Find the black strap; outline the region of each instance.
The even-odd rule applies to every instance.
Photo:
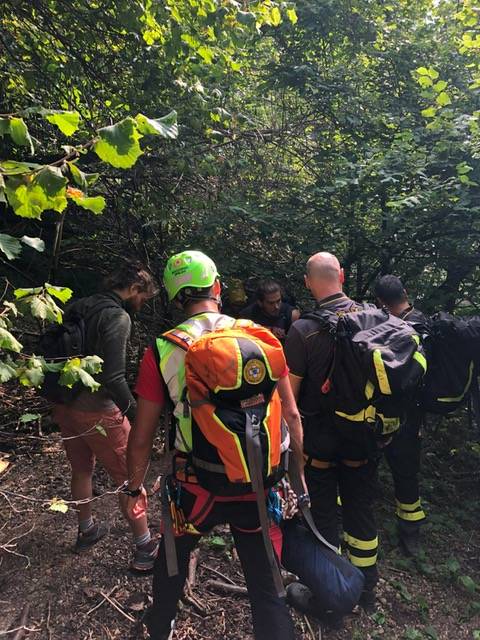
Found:
[[[246,410],[246,442],[247,456],[253,490],[256,494],[256,498],[262,535],[276,590],[279,597],[285,597],[286,594],[279,568],[273,548],[269,532],[269,523],[266,503],[265,490],[263,479],[263,469],[261,445],[259,436],[261,423],[256,413],[251,410]]]
[[[302,500],[304,490],[298,467],[298,463],[292,455],[289,470],[289,476],[292,488],[296,494],[298,499],[298,505],[305,522],[311,531],[320,542],[329,549],[338,555],[340,553],[338,548],[337,548],[327,541],[318,530],[313,519],[310,508],[306,499]]]
[[[173,524],[170,509],[170,505],[167,487],[168,476],[166,475],[162,477],[161,485],[162,513],[163,533],[168,576],[171,577],[178,575],[178,565]]]
[[[473,420],[476,426],[477,432],[480,432],[480,392],[478,380],[478,373],[475,369],[472,381],[470,391],[471,400],[471,404],[473,412]]]

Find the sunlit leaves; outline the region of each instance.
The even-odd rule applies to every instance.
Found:
[[[20,352],[22,348],[22,345],[9,331],[2,327],[0,327],[0,349],[3,349],[15,352]]]
[[[34,150],[33,143],[27,127],[23,119],[16,117],[11,117],[9,124],[9,132],[12,139],[15,144],[21,146],[25,146],[29,147],[29,151],[33,156]]]
[[[117,168],[129,168],[133,166],[142,153],[139,143],[141,136],[138,130],[135,120],[130,116],[115,124],[98,130],[99,139],[94,146],[94,151],[103,161],[108,163]]]
[[[143,134],[159,135],[165,138],[174,139],[178,136],[177,115],[176,111],[172,111],[168,114],[159,119],[150,119],[139,113],[134,120],[137,122],[139,132]]]
[[[52,111],[44,113],[46,120],[58,127],[59,130],[66,136],[70,136],[78,130],[80,118],[80,114],[75,111]]]
[[[45,283],[45,289],[50,295],[55,297],[61,301],[62,303],[66,303],[72,296],[73,292],[70,288],[52,285],[48,283]]]
[[[44,371],[41,359],[34,356],[28,359],[25,367],[19,369],[17,373],[20,384],[29,387],[38,387],[44,382]]]
[[[43,168],[37,173],[23,177],[10,178],[6,184],[5,191],[8,202],[16,214],[22,217],[35,218],[40,218],[43,211],[50,209],[60,212],[64,210],[67,204],[65,192],[66,179],[58,168],[48,166]]]
[[[101,214],[106,206],[106,201],[103,196],[99,196],[89,197],[83,192],[79,189],[69,187],[67,190],[67,196],[74,202],[79,206],[96,214]]]
[[[448,93],[444,91],[442,91],[436,98],[436,103],[441,106],[446,106],[451,104],[451,99]]]
[[[62,322],[62,309],[55,303],[54,297],[64,303],[69,300],[72,294],[72,290],[67,287],[60,287],[45,283],[44,287],[27,288],[14,290],[14,294],[20,306],[29,310],[32,316],[44,321],[58,322]]]
[[[92,377],[101,371],[103,360],[96,356],[88,356],[84,358],[73,358],[65,363],[60,373],[59,384],[71,388],[75,384],[79,382],[88,388],[92,391],[96,391],[100,388],[100,384]]]
[[[62,499],[54,497],[50,502],[49,501],[48,508],[49,510],[54,512],[67,513],[68,509],[69,508],[67,503]]]

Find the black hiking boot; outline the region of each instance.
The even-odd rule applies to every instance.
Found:
[[[399,546],[405,556],[412,558],[418,558],[422,550],[420,542],[420,528],[416,523],[412,523],[400,521],[398,524]]]
[[[369,615],[375,612],[376,606],[376,596],[375,589],[374,588],[368,589],[363,590],[358,603],[361,608]]]

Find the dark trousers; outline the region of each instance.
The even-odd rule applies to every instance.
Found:
[[[312,423],[312,418],[304,419],[304,427],[317,430],[315,452],[309,452],[312,458],[307,461],[305,472],[311,503],[311,511],[318,529],[330,543],[336,546],[340,545],[339,532],[337,498],[339,494],[342,504],[342,511],[344,539],[348,557],[353,564],[363,571],[365,578],[365,589],[372,589],[379,578],[376,564],[378,545],[377,530],[373,508],[373,504],[376,493],[378,461],[379,457],[373,436],[370,432],[356,431],[344,433],[336,427]],[[316,468],[315,461],[325,464],[325,468]]]
[[[245,577],[252,613],[254,636],[256,640],[294,640],[295,634],[292,620],[284,599],[278,596],[274,585],[272,573],[259,527],[258,510],[255,501],[215,502],[202,523],[194,525],[201,535],[187,534],[176,538],[176,546],[179,574],[173,577],[168,577],[164,545],[162,541],[154,568],[153,587],[153,604],[147,616],[147,626],[152,640],[165,640],[169,633],[171,622],[176,616],[177,604],[181,596],[187,575],[190,553],[197,545],[202,534],[206,533],[219,524],[229,524]],[[187,518],[192,509],[198,510],[187,490],[182,490],[181,506]]]
[[[408,523],[410,527],[419,527],[425,518],[425,514],[422,508],[419,489],[419,479],[421,448],[421,438],[419,434],[422,417],[417,411],[411,411],[408,415],[405,423],[394,437],[392,441],[385,449],[385,457],[390,468],[394,484],[396,503],[396,515],[402,523]]]

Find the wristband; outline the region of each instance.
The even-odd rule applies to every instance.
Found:
[[[141,485],[136,489],[132,490],[128,488],[128,481],[125,481],[123,485],[121,486],[120,491],[130,497],[137,497],[142,493],[143,489],[143,485]]]

